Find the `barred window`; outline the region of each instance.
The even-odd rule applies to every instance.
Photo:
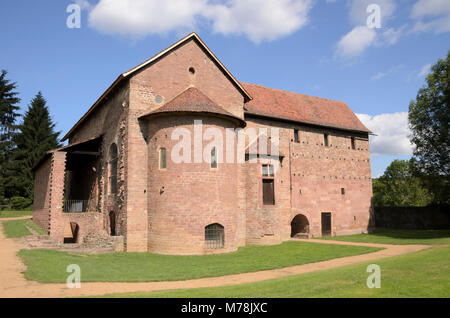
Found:
[[[109,162],[110,170],[110,175],[109,179],[110,187],[110,193],[113,194],[117,193],[117,172],[118,152],[117,147],[115,143],[113,143],[110,147],[110,158]]]
[[[214,223],[209,225],[205,227],[205,248],[210,249],[216,249],[223,248],[224,246],[224,227],[218,223]]]

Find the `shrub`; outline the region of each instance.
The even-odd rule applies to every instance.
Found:
[[[15,210],[22,210],[27,208],[32,204],[32,200],[31,199],[18,196],[14,197],[13,196],[10,200],[11,208]]]

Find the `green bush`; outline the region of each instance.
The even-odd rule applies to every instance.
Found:
[[[18,196],[14,197],[13,196],[10,200],[11,208],[15,210],[22,210],[27,208],[31,206],[32,202],[32,200],[30,199]]]

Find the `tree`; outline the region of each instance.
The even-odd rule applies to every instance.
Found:
[[[5,192],[5,187],[6,167],[10,159],[10,153],[13,147],[13,139],[16,128],[15,124],[16,118],[20,115],[16,112],[20,109],[17,105],[21,100],[17,97],[18,93],[15,91],[16,87],[16,83],[13,83],[6,79],[7,71],[2,70],[0,76],[0,201],[3,200]]]
[[[418,175],[422,176],[426,181],[427,185],[434,194],[435,198],[435,203],[449,203],[448,191],[449,171],[450,173],[449,143],[450,97],[450,50],[447,54],[446,60],[439,59],[436,64],[432,67],[432,72],[426,77],[426,84],[419,90],[415,101],[411,102],[409,108],[409,125],[412,132],[411,141],[415,146],[414,155]]]
[[[373,181],[374,203],[375,206],[425,206],[431,203],[433,198],[429,191],[424,186],[420,178],[414,175],[414,170],[413,161],[399,160],[394,160],[386,169],[383,175]]]
[[[18,127],[19,131],[15,139],[16,148],[13,150],[11,163],[8,167],[7,188],[6,193],[9,197],[16,196],[20,196],[33,199],[33,179],[32,168],[43,155],[49,150],[59,147],[58,137],[60,133],[54,131],[55,125],[52,121],[46,102],[40,91],[31,102],[28,109],[24,115],[23,121]]]

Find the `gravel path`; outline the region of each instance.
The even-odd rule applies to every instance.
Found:
[[[320,262],[300,265],[278,269],[208,278],[197,279],[181,281],[161,282],[129,283],[107,283],[103,282],[95,283],[81,283],[81,289],[70,289],[64,284],[44,284],[26,280],[22,273],[26,268],[17,255],[18,250],[25,248],[18,240],[5,238],[2,221],[17,219],[24,219],[30,217],[21,217],[19,218],[5,218],[0,220],[0,297],[72,297],[100,295],[114,293],[137,292],[146,292],[173,289],[178,289],[225,286],[256,282],[260,281],[339,267],[363,262],[374,261],[382,258],[395,256],[419,251],[432,246],[426,245],[396,245],[361,243],[345,242],[322,240],[295,240],[320,244],[353,245],[379,247],[386,249],[367,254],[338,258]]]

